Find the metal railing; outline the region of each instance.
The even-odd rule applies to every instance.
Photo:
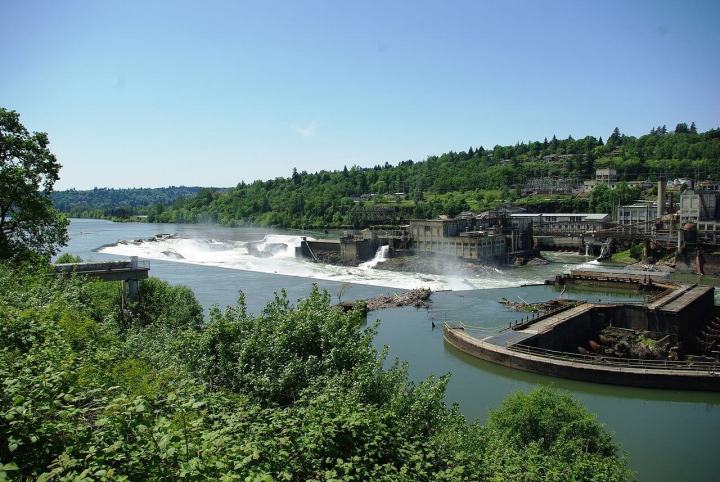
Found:
[[[584,301],[578,301],[576,304],[569,303],[558,307],[544,313],[536,312],[531,315],[526,319],[515,320],[511,322],[507,329],[520,330],[528,327],[538,322],[563,312],[588,303]],[[536,316],[533,315],[536,313],[541,313]],[[506,329],[501,330],[505,331]]]
[[[586,364],[630,368],[653,369],[660,369],[684,371],[696,371],[708,372],[714,375],[720,376],[720,362],[716,361],[695,361],[649,360],[611,357],[600,355],[588,355],[557,351],[529,346],[527,345],[518,344],[506,347],[510,350],[531,355],[535,355],[556,360],[574,362],[578,362]]]

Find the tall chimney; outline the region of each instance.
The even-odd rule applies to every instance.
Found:
[[[658,179],[657,194],[658,192],[657,207],[657,217],[658,219],[662,217],[664,213],[665,203],[665,190],[666,182],[664,176],[660,176]]]

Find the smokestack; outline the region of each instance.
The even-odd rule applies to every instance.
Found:
[[[658,179],[657,194],[658,192],[657,207],[657,218],[661,218],[664,214],[665,202],[665,188],[666,182],[664,177],[660,176]]]

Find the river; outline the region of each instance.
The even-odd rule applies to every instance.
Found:
[[[431,375],[452,374],[447,390],[447,402],[458,403],[466,417],[483,421],[490,409],[497,407],[508,394],[540,384],[550,384],[570,391],[605,424],[628,454],[630,465],[640,481],[717,481],[720,470],[720,393],[690,392],[632,388],[593,384],[536,375],[504,368],[468,356],[443,343],[441,323],[434,330],[431,321],[460,321],[483,330],[503,327],[520,316],[496,302],[501,298],[542,301],[558,297],[611,300],[633,299],[629,294],[584,291],[561,293],[551,286],[525,286],[580,266],[590,269],[594,267],[589,258],[575,255],[548,253],[551,265],[501,269],[489,268],[477,277],[430,276],[387,272],[366,267],[350,268],[315,264],[293,258],[292,251],[300,233],[260,228],[222,228],[216,226],[124,223],[73,218],[69,229],[70,241],[65,251],[88,260],[105,260],[137,255],[150,261],[151,275],[192,288],[203,307],[233,304],[240,291],[244,291],[249,311],[258,312],[275,292],[285,288],[291,301],[304,297],[314,282],[335,296],[344,287],[343,299],[365,298],[418,286],[428,286],[442,291],[432,294],[432,309],[398,308],[372,312],[369,318],[381,320],[375,345],[389,347],[391,357],[409,362],[410,375],[418,380]],[[145,242],[118,244],[119,240],[144,239],[159,233],[175,233],[182,237],[157,243]]]

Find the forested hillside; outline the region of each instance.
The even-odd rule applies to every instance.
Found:
[[[197,187],[171,186],[160,188],[130,188],[126,189],[96,188],[89,190],[76,190],[56,191],[52,193],[51,198],[56,208],[72,217],[101,218],[124,218],[135,215],[145,214],[149,206],[157,204],[169,204],[180,198],[190,197],[198,193],[203,188]]]
[[[653,128],[650,133],[637,138],[624,135],[617,128],[605,141],[591,136],[580,139],[553,139],[485,149],[481,147],[430,157],[423,162],[404,161],[395,166],[387,164],[370,168],[346,167],[342,170],[311,173],[294,171],[290,177],[241,184],[224,192],[204,190],[193,197],[177,200],[170,206],[155,206],[148,210],[149,220],[161,222],[218,222],[225,225],[257,224],[290,227],[356,226],[396,218],[435,216],[442,213],[455,214],[465,209],[484,209],[502,202],[518,201],[522,187],[531,179],[548,176],[557,176],[579,180],[592,178],[597,167],[617,168],[621,180],[653,179],[659,173],[672,177],[717,177],[720,172],[720,128],[698,133],[695,125],[679,124],[671,133],[666,127]],[[544,207],[568,210],[606,210],[607,200],[593,204],[592,196],[543,198]],[[630,199],[638,193],[627,190],[625,197]],[[520,203],[535,203],[535,199],[521,199]]]

